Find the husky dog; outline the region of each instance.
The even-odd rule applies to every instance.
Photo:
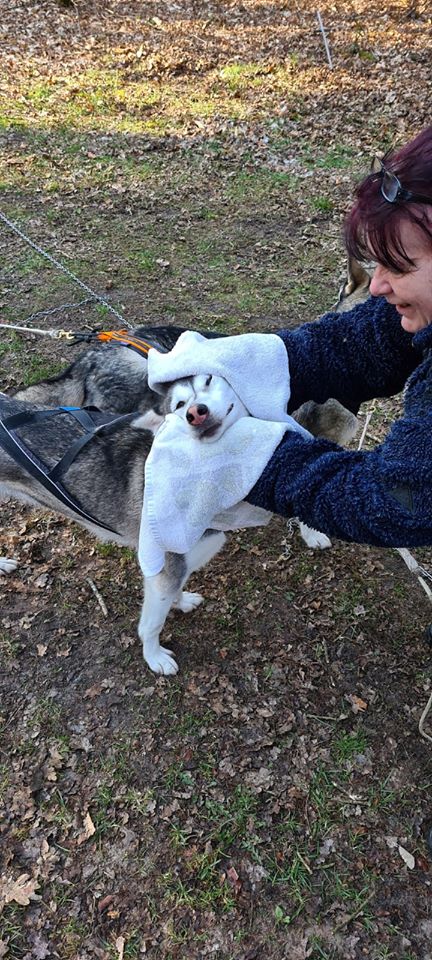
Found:
[[[110,344],[89,349],[80,356],[60,375],[25,389],[15,394],[15,398],[47,405],[76,405],[80,407],[95,406],[101,410],[121,414],[136,412],[147,414],[147,425],[152,428],[160,424],[162,411],[160,396],[149,388],[147,378],[147,362],[144,356],[117,344]],[[323,405],[311,401],[303,405],[293,415],[297,422],[315,436],[322,436],[342,444],[348,444],[358,430],[358,419],[333,398]],[[140,327],[133,331],[133,336],[143,339],[162,351],[171,350],[184,328],[173,326],[151,327]],[[324,549],[331,546],[331,540],[324,534],[299,521],[298,525],[301,536],[310,549]],[[2,561],[0,557],[0,573],[9,572],[9,568],[2,569]],[[212,338],[219,335],[207,332],[205,336]],[[355,294],[352,289],[349,298]]]
[[[157,426],[167,413],[175,413],[186,422],[197,443],[215,442],[231,424],[249,413],[224,378],[208,375],[179,380],[168,386],[165,396],[160,399],[161,411],[157,416],[153,410],[138,417],[132,416],[106,429],[102,426],[76,456],[64,475],[64,485],[69,496],[85,507],[86,516],[81,516],[58,499],[0,446],[0,496],[13,497],[36,506],[45,506],[77,521],[102,540],[109,540],[137,551],[144,490],[144,467]],[[225,543],[225,535],[218,531],[208,530],[199,543],[186,555],[166,553],[164,569],[154,577],[145,577],[144,600],[138,630],[143,646],[143,657],[153,671],[166,675],[176,673],[178,668],[171,652],[160,646],[159,637],[169,611],[173,607],[189,613],[203,600],[200,594],[183,592],[183,587],[191,572],[206,564]],[[34,458],[52,468],[82,433],[81,424],[67,411],[58,410],[54,416],[20,425],[16,432]],[[0,399],[0,415],[5,422],[19,414],[41,412],[39,406],[2,395]]]
[[[104,525],[109,525],[110,518],[94,477],[107,477],[115,487],[121,480],[125,486],[126,502],[122,497],[116,510],[116,534],[110,537],[100,525],[80,521],[99,537],[135,547],[141,514],[143,466],[155,431],[171,406],[173,389],[163,399],[149,388],[147,380],[147,364],[145,358],[119,344],[111,344],[88,349],[59,375],[17,392],[12,399],[4,398],[3,417],[22,410],[61,406],[93,407],[119,414],[141,414],[141,419],[129,418],[135,423],[123,424],[113,433],[102,434],[82,452],[68,472],[68,486],[90,514],[94,511]],[[322,405],[311,402],[302,406],[294,415],[295,419],[313,434],[326,437],[340,443],[348,443],[358,428],[358,420],[333,399]],[[0,451],[0,493],[59,510],[59,502],[11,460],[4,451]],[[205,538],[191,556],[182,559],[182,577],[178,576],[179,562],[175,555],[167,555],[168,582],[175,566],[180,599],[169,600],[168,607],[177,605],[181,609],[192,609],[202,598],[186,600],[180,589],[191,571],[205,564],[224,543],[224,535],[214,532]],[[53,463],[59,459],[80,430],[65,413],[55,420],[39,424],[38,435],[47,456],[50,450]],[[367,297],[370,275],[356,262],[350,260],[347,281],[341,289],[336,310],[343,312]],[[162,327],[147,326],[135,329],[134,336],[143,338],[162,351],[171,350],[184,328],[174,326]],[[323,534],[300,523],[300,533],[310,547],[330,547],[330,540]],[[15,560],[0,556],[0,575],[10,573],[18,566]],[[157,654],[144,653],[152,669],[158,670]],[[138,632],[144,639],[146,615],[144,607]],[[68,517],[79,519],[75,513],[63,507],[61,512]],[[204,440],[206,430],[212,426],[208,425],[197,432]],[[128,476],[123,474],[125,459],[130,465]],[[192,429],[202,426],[202,422],[190,424]],[[153,590],[153,585],[148,584],[147,597]],[[163,625],[166,613],[162,618],[156,633]],[[27,437],[30,445],[36,434]],[[219,335],[207,332],[208,338]],[[213,390],[217,382],[213,377]]]
[[[167,407],[162,397],[149,388],[147,378],[147,362],[143,354],[139,354],[118,343],[89,347],[68,367],[58,375],[17,392],[12,400],[35,404],[40,407],[70,406],[85,407],[95,407],[100,410],[120,414],[146,414],[146,428],[153,431],[159,426]],[[313,434],[324,436],[342,443],[348,442],[357,431],[358,420],[335,400],[322,405],[307,403],[294,414],[295,419]],[[132,334],[145,340],[161,351],[171,350],[184,328],[173,326],[151,327],[138,327]],[[327,536],[300,523],[300,532],[306,543],[313,548],[331,546]],[[11,573],[17,566],[16,560],[0,557],[0,575]],[[59,458],[62,454],[60,449],[52,452]],[[205,333],[210,339],[218,334]]]
[[[250,414],[224,378],[208,375],[182,379],[168,385],[165,394],[157,397],[148,387],[143,369],[144,359],[121,347],[98,351],[89,351],[59,377],[23,391],[12,398],[0,394],[0,416],[4,423],[20,414],[38,414],[31,422],[21,422],[14,433],[36,461],[52,470],[80,440],[84,429],[72,412],[59,408],[53,415],[40,419],[42,410],[60,400],[68,405],[91,404],[103,394],[103,404],[122,410],[129,407],[128,415],[105,424],[106,417],[98,411],[90,411],[97,429],[61,475],[62,487],[81,512],[61,500],[0,445],[0,497],[13,497],[33,505],[47,507],[77,521],[99,538],[138,550],[144,490],[144,466],[156,431],[167,414],[174,413],[182,418],[198,443],[215,442],[237,418]],[[190,574],[207,563],[223,546],[226,536],[219,531],[209,530],[186,556],[167,552],[163,569],[157,576],[145,577],[144,601],[138,628],[144,658],[153,671],[167,675],[176,673],[178,668],[172,652],[160,646],[159,638],[170,608],[190,612],[202,602],[201,594],[184,592],[183,588]],[[332,424],[333,435],[351,434],[357,419],[334,400],[324,417],[315,404],[306,404],[297,417],[312,432],[323,431]],[[319,538],[325,536],[305,527],[315,546],[321,546]],[[3,573],[12,572],[14,561],[3,559],[0,563]],[[121,356],[112,357],[120,348]],[[159,335],[166,342],[163,329]]]

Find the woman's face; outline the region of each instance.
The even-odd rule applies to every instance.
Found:
[[[415,264],[415,268],[405,273],[395,273],[380,264],[376,266],[370,285],[370,293],[374,296],[384,296],[388,303],[394,305],[401,317],[401,324],[404,330],[411,333],[415,333],[432,323],[432,247],[426,245],[424,233],[412,223],[403,223],[401,229],[401,241],[406,252]]]

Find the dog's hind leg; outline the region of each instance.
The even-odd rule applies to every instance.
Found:
[[[332,546],[331,540],[327,536],[327,535],[313,528],[308,527],[307,525],[300,521],[298,521],[299,530],[302,538],[306,544],[311,549],[325,549]]]

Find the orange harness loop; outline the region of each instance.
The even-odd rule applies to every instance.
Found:
[[[102,331],[96,334],[96,339],[102,342],[117,342],[137,350],[146,356],[147,356],[150,349],[152,349],[152,345],[146,342],[145,340],[134,337],[126,330],[121,330],[117,331]]]

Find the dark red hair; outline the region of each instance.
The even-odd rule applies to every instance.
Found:
[[[416,266],[403,247],[400,233],[402,223],[407,222],[417,225],[425,235],[427,245],[432,246],[432,210],[429,205],[408,201],[388,202],[381,194],[381,175],[372,173],[363,180],[356,190],[356,201],[346,220],[345,227],[345,240],[348,253],[360,261],[374,260],[396,273],[406,272]],[[390,150],[382,160],[386,168],[397,176],[403,188],[417,194],[430,198],[432,208],[432,125],[398,151]]]

